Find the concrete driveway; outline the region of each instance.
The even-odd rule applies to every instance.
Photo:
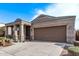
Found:
[[[60,55],[62,51],[64,46],[66,45],[62,44],[57,45],[56,43],[48,42],[26,42],[22,43],[15,43],[11,46],[5,47],[0,47],[0,56],[59,56]]]

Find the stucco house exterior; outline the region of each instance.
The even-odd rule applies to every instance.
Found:
[[[5,35],[5,36],[8,35],[12,35],[14,40],[19,41],[23,41],[21,42],[26,41],[30,39],[31,40],[45,41],[58,42],[66,42],[73,43],[75,40],[75,26],[74,28],[75,24],[75,18],[77,17],[73,16],[69,16],[55,17],[47,15],[42,14],[40,15],[32,21],[31,22],[27,22],[20,19],[16,19],[16,21],[9,23],[6,24],[5,27],[6,25],[5,32],[6,30]]]

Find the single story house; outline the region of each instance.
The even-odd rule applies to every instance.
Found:
[[[14,40],[19,41],[35,40],[41,41],[45,41],[58,42],[68,42],[73,43],[75,40],[75,20],[76,16],[69,16],[55,17],[47,15],[42,14],[40,15],[32,21],[30,22],[24,21],[18,18],[19,19],[17,19],[13,22],[5,24],[6,28],[5,29],[5,36],[10,35],[12,35]]]

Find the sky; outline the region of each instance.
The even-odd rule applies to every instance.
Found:
[[[43,9],[47,7],[46,6],[50,5],[48,4],[34,4],[30,3],[32,4],[26,3],[27,4],[23,3],[16,3],[10,4],[12,3],[6,4],[5,3],[3,4],[0,3],[0,23],[3,22],[4,23],[11,22],[17,19],[18,18],[20,18],[27,21],[31,21],[33,16],[36,15],[36,10],[40,9],[45,10]]]
[[[1,3],[0,4],[0,23],[8,23],[16,20],[17,18],[21,18],[23,20],[29,21],[29,22],[36,18],[38,15],[43,14],[54,16],[57,16],[55,17],[60,16],[76,16],[75,27],[75,29],[79,29],[79,4],[75,3],[77,4],[73,3],[68,3],[70,4],[66,3],[57,3],[59,4],[53,3],[3,3],[5,4]]]

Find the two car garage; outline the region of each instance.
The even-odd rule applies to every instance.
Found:
[[[53,42],[51,41],[56,42],[66,42],[66,26],[54,26],[52,27],[46,27],[38,28],[34,28],[34,38],[35,40],[44,41],[49,41]]]
[[[31,32],[31,36],[32,40],[44,41],[57,42],[63,42],[67,43],[65,42],[69,43],[73,43],[75,40],[75,28],[74,30],[75,26],[75,18],[77,17],[73,16],[64,16],[60,17],[62,16],[58,17],[55,17],[47,15],[44,15],[42,14],[40,15],[32,21],[32,26],[31,27],[32,31]]]

